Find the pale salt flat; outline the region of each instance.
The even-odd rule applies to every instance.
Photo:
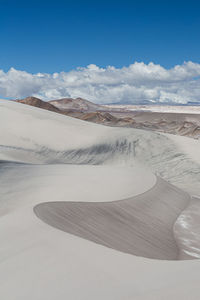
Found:
[[[136,111],[144,111],[166,113],[176,113],[195,114],[200,114],[200,106],[184,105],[186,106],[176,105],[173,106],[169,105],[164,105],[160,104],[162,105],[105,105],[106,107],[115,109],[115,108],[123,110]]]

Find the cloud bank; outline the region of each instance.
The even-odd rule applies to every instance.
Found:
[[[80,68],[67,72],[63,72],[50,74],[42,73],[33,74],[11,68],[7,73],[0,69],[0,96],[7,98],[22,98],[28,96],[35,96],[45,100],[49,100],[67,97],[73,97],[71,98],[81,97],[97,103],[129,103],[138,104],[147,101],[161,103],[163,102],[185,104],[189,102],[198,102],[200,105],[200,64],[191,62],[186,62],[181,65],[177,65],[170,69],[166,69],[159,65],[152,63],[146,64],[142,62],[136,62],[127,67],[117,68],[110,66],[102,68],[92,64],[84,68]]]

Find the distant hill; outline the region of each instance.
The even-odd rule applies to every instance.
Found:
[[[28,97],[23,99],[17,100],[15,101],[17,102],[25,104],[36,107],[44,109],[55,112],[60,113],[60,110],[56,107],[50,103],[48,102],[46,102],[38,98],[34,97]]]
[[[131,125],[136,122],[131,118],[126,117],[124,118],[119,117],[119,118],[114,116],[110,113],[106,112],[101,112],[97,111],[99,112],[84,113],[78,116],[79,119],[83,120],[97,123],[102,124],[114,126],[129,126]]]
[[[109,113],[96,112],[92,112],[90,113],[86,113],[81,116],[81,119],[84,120],[93,122],[102,123],[108,122],[117,123],[117,121],[118,119]]]
[[[163,111],[163,106],[158,106],[158,111],[144,110],[144,106],[123,106],[116,106],[116,108],[112,106],[102,106],[91,102],[81,98],[71,99],[73,98],[64,98],[47,102],[35,97],[27,97],[27,98],[15,101],[28,105],[34,106],[43,109],[69,116],[77,118],[82,120],[96,123],[110,126],[129,127],[148,130],[152,130],[191,137],[199,139],[200,137],[200,113],[183,113],[183,109],[175,109],[173,113],[169,112]],[[195,111],[194,107],[191,111]]]
[[[53,105],[59,109],[64,111],[65,110],[84,111],[94,111],[103,110],[107,109],[103,106],[96,104],[84,99],[80,98],[72,99],[74,98],[62,98],[64,99],[52,100],[48,102]]]

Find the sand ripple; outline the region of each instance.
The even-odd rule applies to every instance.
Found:
[[[148,191],[137,196],[123,200],[108,202],[100,202],[96,203],[86,202],[48,202],[39,204],[34,207],[35,214],[42,220],[48,224],[56,228],[77,236],[114,249],[127,253],[140,256],[157,259],[177,260],[179,252],[173,233],[173,227],[176,220],[181,213],[190,202],[190,196],[184,192],[160,178],[158,178],[155,186]]]

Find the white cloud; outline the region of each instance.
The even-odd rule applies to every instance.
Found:
[[[147,64],[136,62],[127,67],[117,68],[110,66],[104,68],[100,68],[96,65],[92,64],[85,68],[78,68],[69,72],[65,72],[50,74],[41,73],[33,74],[23,71],[16,70],[12,67],[7,73],[0,69],[0,96],[10,98],[21,98],[32,95],[47,100],[66,97],[81,97],[97,103],[115,103],[119,102],[124,103],[140,103],[144,100],[158,102],[171,102],[175,103],[200,102],[200,64],[190,62],[186,62],[182,65],[177,65],[170,69],[166,69],[162,66],[151,63]]]

